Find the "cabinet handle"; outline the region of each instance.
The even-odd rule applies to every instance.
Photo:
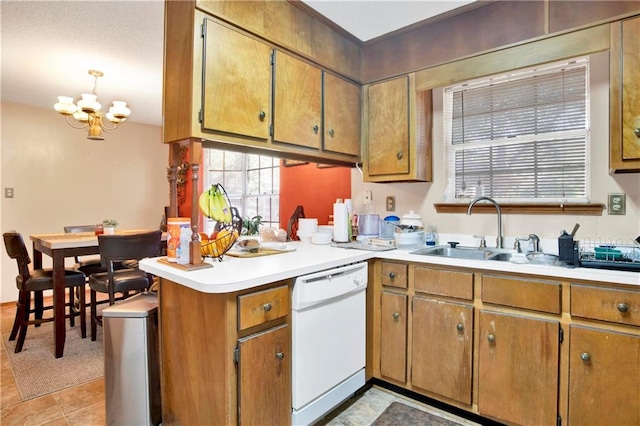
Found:
[[[260,121],[264,121],[265,117],[266,117],[266,113],[264,111],[260,111],[259,116]]]
[[[276,357],[279,361],[280,360],[284,359],[284,353],[282,352],[278,352],[276,353]]]
[[[314,125],[313,130],[314,134],[317,134],[319,130],[319,126],[318,125]]]
[[[394,279],[396,276],[397,275],[393,272],[391,272],[388,274],[389,278]]]
[[[458,323],[456,326],[456,329],[460,332],[464,331],[464,325],[462,323]]]
[[[487,337],[487,339],[491,344],[495,343],[496,337],[495,339],[495,335],[491,334],[490,333]]]
[[[329,133],[330,137],[333,137],[335,132],[334,133],[334,129],[330,129],[328,133]]]
[[[267,312],[271,311],[272,307],[271,303],[267,303],[263,305],[263,309]]]
[[[585,362],[590,362],[591,360],[591,355],[589,353],[585,352],[583,352],[582,354],[581,352],[580,358]]]
[[[397,159],[400,160],[403,158],[403,154],[402,152],[398,152],[396,155]]]
[[[396,320],[399,319],[400,316],[398,312],[394,312],[393,314],[393,318]]]
[[[617,310],[622,313],[626,313],[629,311],[629,307],[628,304],[624,303],[619,303],[617,306]]]

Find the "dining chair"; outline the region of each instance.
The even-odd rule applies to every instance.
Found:
[[[14,352],[17,353],[21,351],[26,337],[27,329],[29,325],[39,326],[43,323],[53,321],[54,318],[43,318],[43,311],[53,309],[52,305],[44,306],[43,290],[53,290],[53,273],[51,268],[44,268],[30,271],[31,260],[21,234],[15,231],[10,231],[3,234],[4,242],[8,256],[16,260],[19,273],[16,277],[16,285],[19,292],[18,296],[16,314],[9,340],[12,341],[18,338]],[[70,294],[69,303],[65,302],[65,306],[69,308],[68,314],[65,314],[65,318],[69,318],[71,323],[76,316],[80,316],[81,330],[82,336],[86,336],[85,300],[84,291],[86,278],[83,273],[72,269],[65,269],[65,287],[69,289]],[[77,287],[80,291],[80,307],[78,311],[74,310],[72,294]],[[34,296],[34,306],[32,307],[31,298],[32,292]],[[29,318],[34,314],[34,319]]]
[[[91,314],[91,340],[96,341],[97,325],[102,325],[102,319],[97,310],[98,304],[107,302],[112,306],[116,301],[125,299],[133,294],[149,289],[153,283],[153,276],[137,268],[137,262],[133,268],[116,269],[115,265],[124,261],[138,261],[145,258],[159,256],[161,249],[162,230],[132,234],[98,235],[99,250],[103,265],[107,272],[94,273],[89,278]],[[108,294],[108,299],[101,301],[97,301],[97,293]],[[121,295],[116,297],[116,292]]]
[[[92,273],[102,272],[106,272],[106,270],[102,265],[100,257],[101,256],[92,255],[88,256],[74,256],[75,263],[74,268],[84,273],[88,278]],[[70,226],[64,226],[64,230],[65,234],[71,233],[90,232],[95,232],[95,225],[74,225]]]

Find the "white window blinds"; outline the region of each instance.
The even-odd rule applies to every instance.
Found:
[[[488,78],[446,88],[444,92],[444,135],[446,147],[447,175],[448,184],[445,196],[446,201],[483,195],[514,202],[583,202],[588,200],[588,150],[589,146],[588,87],[588,57],[575,60]]]

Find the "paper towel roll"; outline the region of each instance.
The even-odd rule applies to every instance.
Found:
[[[333,206],[334,221],[333,236],[333,240],[337,242],[349,242],[349,229],[350,225],[348,215],[347,206],[343,203],[335,203]]]

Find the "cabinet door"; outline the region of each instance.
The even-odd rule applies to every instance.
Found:
[[[291,424],[291,357],[289,329],[286,324],[239,340],[238,345],[239,352],[238,363],[238,415],[239,423],[243,425],[278,425]]]
[[[213,21],[205,19],[205,42],[203,64],[203,106],[202,125],[203,129],[217,131],[266,140],[269,139],[271,82],[271,48],[267,45]]]
[[[323,76],[324,116],[324,142],[323,146],[325,150],[357,156],[360,152],[360,87],[354,84],[325,72]]]
[[[568,420],[570,425],[593,425],[605,422],[612,425],[640,425],[640,336],[628,335],[609,331],[571,325],[570,342],[569,379],[569,409]]]
[[[409,173],[410,154],[409,149],[409,128],[410,124],[409,115],[409,76],[394,79],[368,86],[368,136],[367,141],[368,147],[367,152],[368,174],[372,176],[380,175],[403,174]]]
[[[316,67],[277,50],[274,55],[274,132],[273,136],[274,142],[278,142],[319,149],[321,138],[322,78],[322,71]]]
[[[555,425],[558,413],[557,405],[558,391],[559,345],[559,322],[481,311],[479,318],[479,338],[478,405],[479,413],[503,421],[525,425]]]
[[[381,295],[381,323],[380,346],[380,372],[383,377],[392,379],[402,383],[406,382],[407,327],[407,297],[406,295],[383,291]]]
[[[412,315],[412,354],[411,381],[412,385],[460,402],[471,406],[472,378],[473,315],[473,307],[469,305],[419,297],[414,297]]]

